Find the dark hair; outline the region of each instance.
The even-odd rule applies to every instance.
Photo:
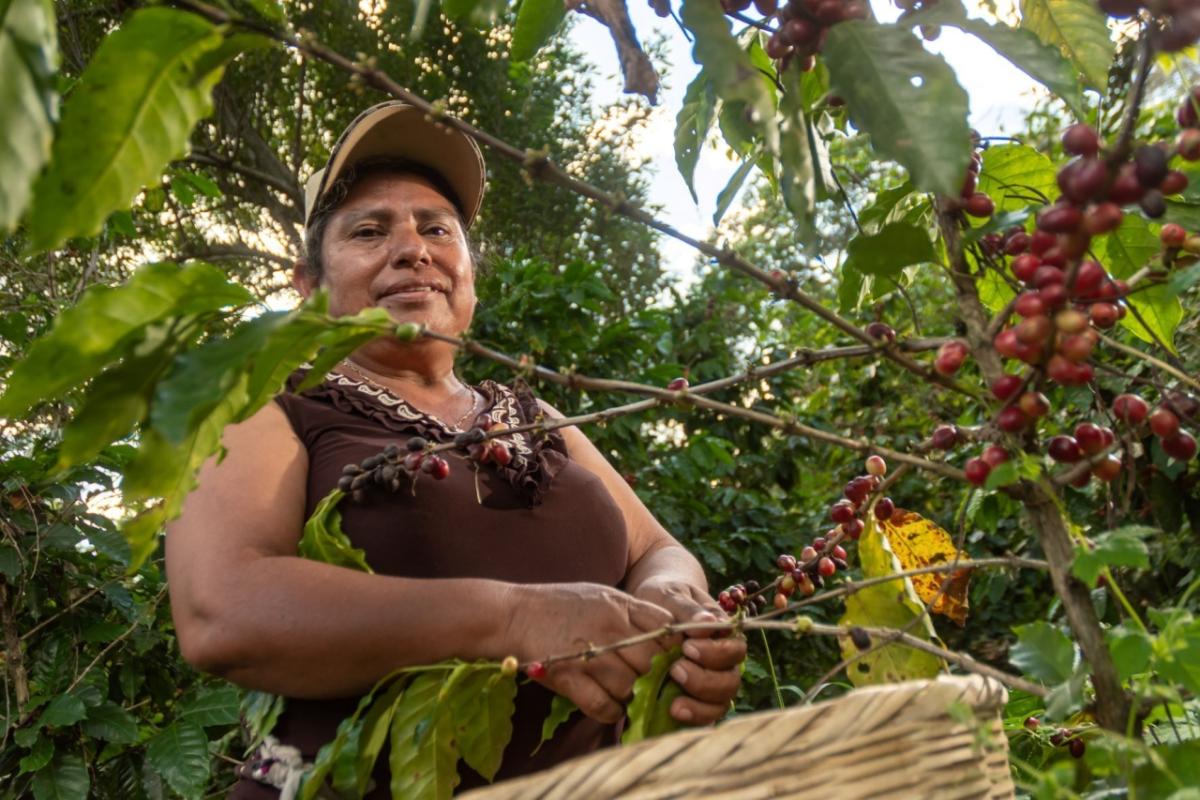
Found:
[[[454,191],[439,173],[422,164],[398,158],[382,157],[368,159],[343,169],[341,174],[323,193],[306,226],[304,240],[308,276],[319,279],[324,271],[322,248],[328,224],[334,213],[345,201],[357,184],[369,177],[382,174],[402,174],[416,176],[427,181],[450,202],[454,209],[465,239],[472,269],[477,271],[482,265],[482,256],[469,234],[459,199]]]

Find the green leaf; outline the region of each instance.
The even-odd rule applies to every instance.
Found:
[[[1149,567],[1149,554],[1144,538],[1159,531],[1155,529],[1142,526],[1129,526],[1102,533],[1094,537],[1090,548],[1081,544],[1076,547],[1075,558],[1072,568],[1073,574],[1090,587],[1094,588],[1103,567],[1125,566],[1145,569]]]
[[[97,233],[110,212],[128,208],[140,189],[157,180],[168,164],[185,152],[193,126],[211,112],[211,90],[223,75],[222,65],[205,62],[199,70],[203,56],[224,43],[216,28],[198,15],[163,7],[136,10],[123,25],[104,39],[65,104],[49,167],[37,182],[29,225],[29,247],[36,252],[53,248],[71,237]]]
[[[1044,43],[1058,48],[1064,57],[1072,62],[1088,87],[1103,92],[1107,83],[1108,70],[1115,53],[1115,47],[1111,39],[1105,16],[1091,0],[1021,0],[1021,27],[1031,31]]]
[[[781,112],[779,158],[779,187],[788,210],[799,224],[801,239],[811,230],[817,191],[810,126],[804,109],[803,74],[793,69],[785,72],[784,77],[786,89],[780,107]]]
[[[6,391],[0,398],[0,416],[19,417],[36,403],[53,399],[90,379],[137,344],[147,326],[171,316],[203,313],[246,304],[253,298],[246,290],[228,281],[223,272],[209,265],[197,263],[181,268],[168,263],[146,265],[134,274],[126,284],[116,288],[96,286],[85,292],[79,303],[62,312],[49,332],[33,343],[24,359],[17,363],[8,377]]]
[[[1200,740],[1193,740],[1159,745],[1152,748],[1154,758],[1138,764],[1131,775],[1129,795],[1141,798],[1154,798],[1161,797],[1167,800],[1191,800],[1195,793],[1186,791],[1200,786]]]
[[[437,671],[420,673],[412,682],[397,706],[393,720],[389,763],[391,770],[391,792],[393,797],[417,797],[438,800],[450,797],[459,780],[456,770],[458,755],[454,741],[454,731],[445,708],[439,701],[440,691],[445,674]]]
[[[18,551],[11,545],[0,541],[0,575],[6,579],[11,583],[15,581],[21,573],[22,566]]]
[[[138,736],[138,728],[136,719],[120,705],[110,701],[88,710],[86,721],[81,725],[86,736],[120,744],[137,742]]]
[[[778,153],[779,137],[775,124],[775,104],[766,79],[756,68],[751,56],[738,42],[731,31],[729,21],[719,5],[704,0],[684,0],[679,11],[684,24],[694,35],[693,59],[711,79],[714,93],[724,106],[724,113],[729,113],[756,133],[770,153]]]
[[[492,781],[501,764],[503,753],[512,737],[513,728],[512,724],[517,688],[515,677],[505,676],[491,663],[462,665],[459,679],[451,679],[443,690],[442,701],[447,704],[454,738],[464,761],[474,770],[488,780]]]
[[[1193,693],[1200,692],[1200,623],[1189,611],[1172,615],[1170,622],[1162,628],[1154,643],[1154,656],[1150,668],[1169,681],[1174,681]]]
[[[927,52],[907,28],[854,19],[829,28],[822,56],[829,70],[832,91],[845,98],[854,125],[869,135],[876,151],[906,167],[916,188],[946,195],[957,195],[963,182],[971,148],[967,96],[943,58]]]
[[[662,727],[663,721],[655,719],[659,706],[659,696],[669,676],[669,671],[674,662],[681,657],[681,649],[677,646],[668,651],[660,652],[653,657],[650,670],[635,681],[633,688],[633,696],[627,707],[628,722],[620,740],[623,745],[639,742],[646,738],[652,725]]]
[[[577,705],[571,700],[565,696],[556,694],[551,703],[550,711],[543,723],[541,735],[539,742],[533,753],[536,754],[544,744],[552,738],[559,726],[565,722],[574,712],[579,710]]]
[[[673,681],[669,681],[664,686],[652,711],[646,730],[646,737],[649,738],[673,732],[679,729],[680,723],[671,716],[670,709],[674,699],[683,695],[683,689]]]
[[[999,213],[1020,211],[1031,206],[1040,206],[1049,202],[1058,195],[1055,166],[1047,156],[1031,147],[1019,144],[1003,144],[990,147],[984,151],[982,167],[977,188],[992,197]]]
[[[1009,660],[1026,675],[1047,685],[1054,685],[1066,682],[1071,678],[1075,659],[1074,647],[1070,638],[1058,628],[1042,621],[1014,627],[1018,640],[1010,651]]]
[[[1120,323],[1140,339],[1152,343],[1160,342],[1175,353],[1174,334],[1183,317],[1183,310],[1179,300],[1171,291],[1169,284],[1156,284],[1136,291],[1125,299],[1130,309]],[[1129,278],[1161,251],[1161,242],[1145,219],[1135,214],[1126,214],[1119,228],[1106,237],[1106,265],[1111,275],[1117,278]],[[1145,320],[1145,326],[1137,319],[1134,310]]]
[[[248,745],[252,747],[260,743],[264,737],[272,732],[284,708],[284,697],[259,691],[247,691],[243,697],[241,711],[241,715],[248,732],[249,741]]]
[[[757,154],[754,154],[744,160],[718,195],[716,208],[713,217],[713,225],[718,226],[725,213],[737,195],[754,166]]]
[[[0,4],[0,73],[4,78],[0,83],[0,129],[5,132],[0,142],[0,216],[0,235],[15,226],[27,206],[35,179],[50,156],[58,102],[53,79],[58,60],[54,6],[49,0],[9,0]]]
[[[201,687],[196,694],[185,701],[177,710],[178,719],[188,720],[202,726],[235,724],[239,721],[240,705],[240,692],[236,687],[227,684]]]
[[[38,721],[40,725],[46,725],[60,727],[72,725],[86,717],[87,713],[84,703],[80,698],[72,694],[63,694],[54,698],[44,710]]]
[[[927,230],[907,223],[892,223],[885,226],[876,234],[860,234],[851,239],[847,246],[847,258],[844,264],[864,274],[896,278],[906,266],[936,261],[937,256]]]
[[[1078,118],[1084,118],[1082,89],[1074,67],[1055,46],[1043,43],[1031,30],[1011,27],[1003,23],[993,25],[978,19],[969,18],[961,3],[953,0],[942,0],[936,4],[924,6],[919,11],[904,18],[908,25],[936,25],[953,27],[975,36],[1032,78],[1041,83],[1062,99]]]
[[[147,742],[146,755],[147,762],[173,789],[181,794],[188,795],[203,789],[209,779],[210,771],[208,744],[203,728],[193,722],[180,719],[158,733]]]
[[[1140,629],[1123,626],[1109,628],[1105,633],[1106,642],[1122,682],[1144,672],[1148,669],[1153,647],[1150,637]]]
[[[906,577],[867,587],[846,598],[846,611],[838,623],[847,626],[910,628],[912,634],[928,640],[932,638],[932,625],[910,579]],[[847,676],[854,685],[859,686],[895,682],[908,679],[931,678],[939,672],[942,663],[936,656],[893,643],[864,654],[847,668]],[[864,578],[884,577],[902,571],[897,558],[891,550],[887,540],[869,516],[858,544],[859,560]],[[848,638],[840,642],[843,656],[848,658],[859,655],[857,648]]]
[[[373,573],[366,561],[364,551],[353,546],[341,527],[341,515],[336,506],[345,495],[339,489],[335,489],[320,501],[305,525],[303,535],[298,547],[298,553],[301,557],[336,565]]]
[[[377,759],[389,734],[396,706],[407,684],[407,676],[402,676],[395,680],[385,693],[375,700],[364,717],[359,737],[354,773],[356,794],[360,796],[364,793]]]
[[[515,62],[527,61],[547,42],[561,24],[566,14],[566,5],[560,0],[521,0],[512,32],[510,59]]]
[[[179,342],[170,332],[170,325],[158,324],[146,329],[143,339],[130,355],[98,376],[90,386],[78,412],[65,429],[55,469],[60,472],[94,458],[107,446],[128,434],[147,414],[155,385],[166,369]]]
[[[694,171],[714,119],[718,105],[713,84],[707,72],[702,68],[688,86],[680,109],[677,115],[674,142],[674,149],[676,165],[695,202],[699,202],[694,187]]]
[[[55,753],[54,740],[46,736],[39,736],[28,753],[19,760],[19,775],[31,772],[36,772],[49,764]]]
[[[50,766],[39,771],[33,778],[32,789],[35,800],[87,800],[90,790],[90,777],[86,766],[82,758],[75,754],[60,754]]]

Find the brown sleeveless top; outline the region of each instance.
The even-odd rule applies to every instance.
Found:
[[[406,487],[395,493],[373,488],[362,502],[342,501],[343,529],[376,573],[414,578],[484,578],[521,583],[592,582],[618,587],[625,575],[628,543],[622,513],[597,476],[570,459],[561,436],[516,434],[504,438],[514,455],[508,466],[478,465],[450,455],[451,475],[442,482],[422,473],[412,493]],[[276,397],[309,457],[306,518],[336,484],[343,468],[417,434],[435,443],[450,441],[457,432],[384,389],[338,374],[329,374],[323,383],[298,395],[289,393]],[[497,780],[536,771],[615,742],[615,730],[576,714],[533,756],[553,694],[534,682],[518,690],[512,741],[505,752]],[[334,736],[339,722],[354,712],[358,699],[314,700],[290,699],[272,735],[300,749],[307,762]],[[487,380],[476,388],[486,398],[485,415],[510,427],[531,422],[541,413],[535,398],[521,383],[512,388]],[[241,799],[277,797],[277,790],[243,779],[230,796]],[[383,753],[373,776],[377,787],[369,798],[388,798],[387,753]],[[461,790],[485,783],[460,761]]]

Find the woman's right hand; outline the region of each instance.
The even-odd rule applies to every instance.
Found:
[[[672,615],[658,606],[635,598],[619,590],[593,583],[514,585],[515,601],[504,638],[514,646],[514,654],[524,663],[580,652],[626,639],[664,627],[673,621]],[[589,717],[605,723],[616,723],[623,715],[635,680],[650,669],[652,656],[676,643],[679,637],[664,637],[585,659],[573,659],[552,664],[540,682],[552,690],[569,698]]]

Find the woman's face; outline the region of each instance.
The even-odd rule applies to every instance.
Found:
[[[476,303],[473,270],[465,236],[453,205],[424,178],[400,173],[382,173],[368,176],[356,184],[344,202],[331,214],[322,245],[324,270],[319,282],[328,290],[331,316],[351,315],[371,306],[384,307],[397,322],[419,323],[438,333],[459,335],[468,329]],[[306,297],[317,287],[312,281],[298,287]]]

